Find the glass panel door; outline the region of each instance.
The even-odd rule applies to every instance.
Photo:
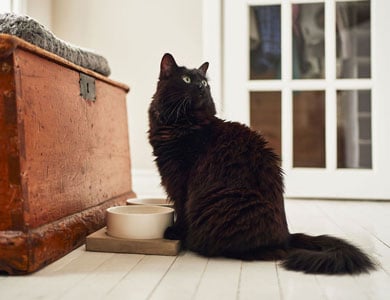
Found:
[[[226,118],[242,122],[263,134],[282,159],[282,166],[285,172],[286,197],[390,199],[390,192],[385,183],[390,162],[387,157],[390,150],[390,144],[387,132],[390,128],[390,120],[385,112],[390,113],[390,102],[387,98],[386,70],[390,68],[389,60],[385,50],[390,48],[390,37],[380,34],[379,28],[389,28],[390,22],[384,11],[390,11],[390,1],[348,0],[300,1],[280,0],[239,0],[224,2],[224,110]]]
[[[249,6],[249,68],[248,79],[250,82],[267,80],[281,80],[281,5],[256,5],[254,6]],[[264,135],[269,142],[269,146],[274,149],[277,154],[282,156],[281,145],[281,89],[274,91],[261,91],[249,90],[249,107],[250,113],[249,125],[254,129]]]
[[[266,137],[270,147],[273,148],[278,155],[281,156],[281,91],[267,91],[265,92],[250,92],[250,125],[253,129],[258,131]]]
[[[293,120],[293,167],[308,168],[326,168],[325,125],[325,95],[324,91],[293,91],[293,108],[292,112]]]
[[[325,33],[324,28],[325,22],[324,7],[324,3],[308,3],[304,4],[292,4],[292,43],[293,50],[292,54],[293,66],[293,79],[304,79],[325,78]]]
[[[261,79],[281,79],[281,74],[280,70],[281,56],[281,12],[280,5],[262,5],[260,6],[250,6],[250,30],[249,34],[250,52],[250,69],[249,78],[250,80]]]
[[[372,169],[372,138],[371,115],[371,94],[370,90],[341,90],[337,92],[337,168],[351,168]]]

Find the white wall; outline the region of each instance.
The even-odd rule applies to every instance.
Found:
[[[19,2],[21,13],[26,14],[38,21],[43,25],[50,30],[52,29],[52,0],[13,0],[14,4]]]
[[[151,149],[147,140],[148,121],[147,110],[155,90],[159,69],[160,59],[165,52],[171,52],[176,58],[178,63],[194,67],[201,64],[202,52],[202,1],[186,0],[82,0],[52,0],[51,7],[52,11],[51,24],[52,31],[59,37],[74,44],[93,49],[107,58],[112,70],[111,78],[127,84],[132,88],[128,96],[128,116],[129,120],[132,163],[133,170],[155,170]],[[39,0],[28,0],[34,2]]]

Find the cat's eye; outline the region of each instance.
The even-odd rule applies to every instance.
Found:
[[[188,76],[184,75],[182,78],[185,83],[190,83],[191,82],[191,78]]]
[[[202,80],[202,85],[206,87],[208,84],[206,80]]]

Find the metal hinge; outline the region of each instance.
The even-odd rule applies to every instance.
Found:
[[[95,84],[95,78],[92,77],[83,73],[79,73],[80,75],[79,86],[80,84],[80,95],[83,99],[91,101],[96,101]]]

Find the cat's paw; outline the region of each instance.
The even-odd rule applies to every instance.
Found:
[[[167,228],[164,233],[164,237],[165,239],[174,240],[183,240],[185,236],[185,235],[179,227],[175,226],[171,226]]]

